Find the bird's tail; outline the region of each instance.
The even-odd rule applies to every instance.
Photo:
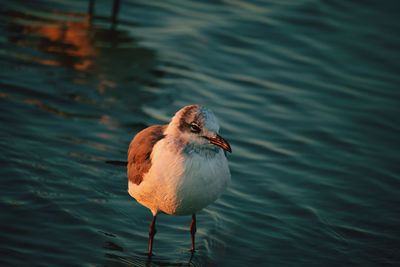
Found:
[[[105,163],[110,164],[117,166],[121,166],[126,167],[128,163],[129,162],[124,161],[120,161],[108,160],[110,161],[105,161]]]

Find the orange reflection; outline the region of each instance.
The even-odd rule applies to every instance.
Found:
[[[103,162],[107,160],[106,159],[102,157],[93,156],[89,155],[85,155],[85,154],[69,152],[68,155],[72,157],[82,158],[85,159],[89,159],[93,161],[99,162]]]
[[[18,55],[21,59],[25,60],[30,61],[37,63],[40,63],[52,66],[59,66],[62,64],[59,61],[46,59],[36,57],[32,57],[20,54]],[[19,44],[20,46],[24,46],[20,44],[22,43],[20,42],[16,44]]]
[[[112,134],[102,133],[96,133],[98,134],[94,134],[98,137],[105,139],[114,140],[118,138],[118,136]]]
[[[80,140],[65,136],[60,136],[60,138],[61,138],[68,141],[78,144],[89,145],[87,146],[93,147],[98,149],[107,151],[110,150],[115,150],[115,148],[111,146],[95,143],[88,141]]]
[[[21,100],[26,103],[31,104],[39,108],[40,109],[48,112],[54,114],[64,117],[88,118],[92,118],[99,119],[101,122],[103,116],[93,115],[88,114],[70,113],[66,112],[50,106],[39,100],[33,99],[19,99],[17,100]]]
[[[25,25],[22,33],[31,35],[34,34],[42,36],[40,39],[40,43],[37,44],[37,48],[52,54],[62,54],[76,59],[71,62],[71,67],[77,70],[88,70],[93,64],[93,58],[97,56],[99,52],[93,44],[89,33],[91,26],[88,16],[87,19],[83,21],[54,21],[53,24],[47,25],[36,24],[32,25]],[[52,60],[35,58],[30,60],[45,64],[52,65],[62,65],[58,62]],[[30,46],[27,42],[20,41],[17,45],[24,46]]]
[[[11,98],[9,94],[3,93],[1,91],[0,96],[1,97],[7,99],[7,98]]]

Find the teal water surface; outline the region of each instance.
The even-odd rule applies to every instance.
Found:
[[[377,266],[398,265],[400,261],[400,208],[399,141],[400,128],[399,53],[400,41],[399,4],[395,1],[207,1],[144,1],[122,0],[116,22],[112,22],[112,1],[95,0],[94,15],[88,16],[89,1],[3,1],[0,10],[1,33],[0,44],[0,162],[1,166],[0,221],[0,266],[182,266]],[[153,258],[149,259],[146,254],[151,213],[128,195],[126,170],[122,167],[106,164],[106,160],[125,160],[129,142],[138,131],[152,124],[167,123],[176,111],[188,104],[203,104],[212,109],[219,119],[222,135],[231,143],[233,153],[228,155],[232,178],[231,187],[215,202],[197,214],[197,252],[190,254],[189,217],[158,216]]]

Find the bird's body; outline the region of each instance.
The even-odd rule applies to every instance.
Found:
[[[152,242],[155,232],[155,219],[157,214],[162,213],[173,215],[192,215],[192,225],[194,222],[194,231],[191,224],[192,242],[192,249],[194,249],[195,213],[216,200],[229,184],[230,180],[230,173],[224,149],[231,152],[229,144],[218,135],[219,126],[212,111],[202,106],[195,105],[185,107],[176,113],[168,125],[156,125],[146,128],[135,136],[130,145],[128,153],[128,190],[130,195],[143,205],[150,209],[153,214],[153,220],[150,229],[150,236],[149,253],[151,253]],[[154,233],[151,232],[154,225]]]
[[[140,203],[150,209],[154,216],[160,212],[172,215],[190,215],[200,210],[209,204],[215,201],[227,186],[229,182],[230,178],[226,157],[221,149],[217,152],[196,152],[189,150],[185,152],[185,147],[172,137],[167,136],[155,144],[151,157],[153,162],[152,166],[149,170],[143,177],[143,181],[138,185],[129,180],[129,193],[133,197]]]

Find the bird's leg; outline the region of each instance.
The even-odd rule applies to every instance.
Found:
[[[153,254],[152,253],[152,251],[153,239],[157,231],[156,230],[156,215],[153,215],[153,217],[149,230],[149,255]]]
[[[195,251],[195,241],[196,225],[196,215],[194,214],[192,214],[192,218],[190,226],[191,239],[192,247],[192,251]]]

